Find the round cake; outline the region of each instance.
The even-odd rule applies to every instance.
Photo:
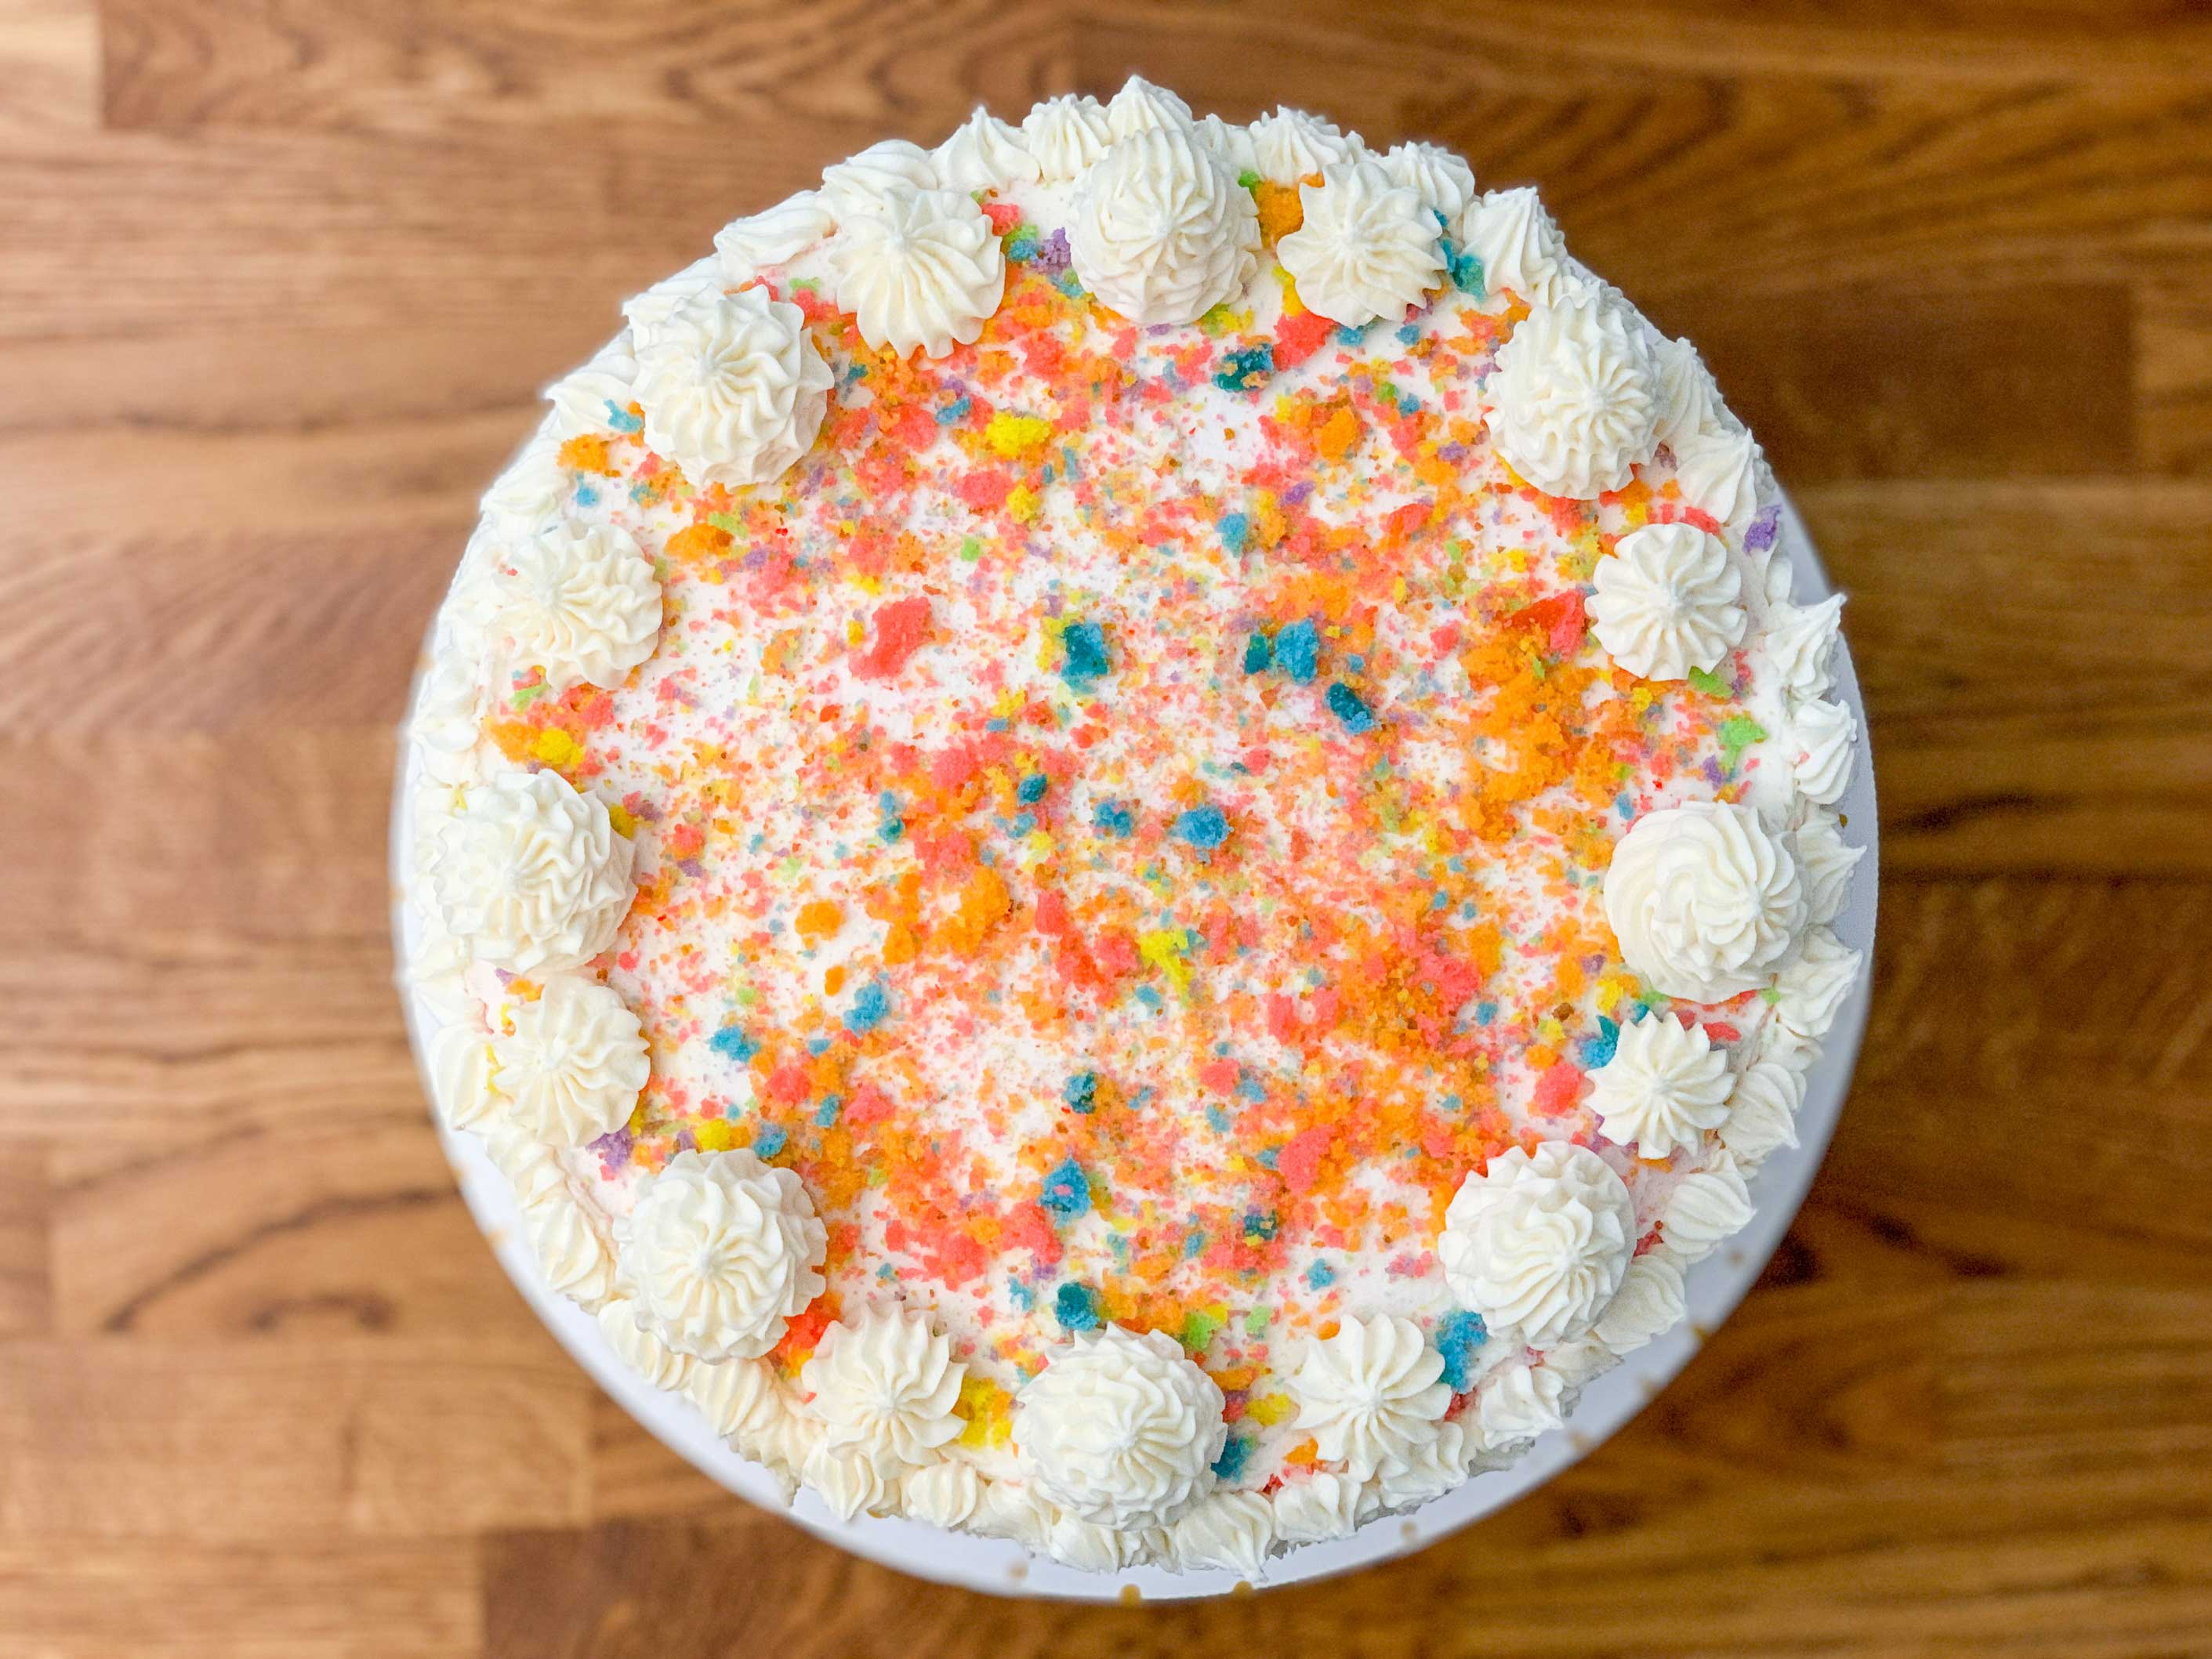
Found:
[[[729,1443],[830,1506],[1013,1539],[1075,1566],[1265,1569],[1268,1555],[1440,1496],[1562,1426],[1583,1384],[1683,1317],[1685,1272],[1750,1219],[1761,1159],[1792,1139],[1807,1074],[1862,965],[1832,929],[1862,850],[1838,815],[1858,733],[1830,678],[1840,602],[1793,599],[1773,478],[1698,359],[1573,258],[1531,189],[1482,192],[1463,159],[1420,143],[1387,150],[1289,108],[1237,126],[1138,79],[1109,101],[1056,96],[1012,125],[981,110],[933,150],[894,139],[827,169],[818,187],[727,225],[709,256],[629,301],[616,339],[549,392],[551,413],[490,492],[435,629],[409,732],[411,960],[439,1106],[509,1177],[544,1274],[653,1384],[684,1394]]]

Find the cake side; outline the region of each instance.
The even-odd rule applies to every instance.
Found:
[[[493,491],[441,616],[414,718],[421,947],[407,976],[441,1024],[430,1046],[441,1111],[490,1141],[553,1285],[586,1304],[630,1364],[691,1397],[731,1443],[831,1503],[1014,1537],[1070,1563],[1263,1568],[1267,1553],[1435,1497],[1560,1425],[1580,1385],[1682,1317],[1682,1271],[1747,1221],[1759,1161],[1790,1139],[1806,1073],[1862,965],[1832,931],[1859,852],[1836,816],[1857,733],[1829,682],[1839,603],[1792,600],[1771,477],[1698,361],[1571,258],[1531,191],[1479,193],[1463,161],[1424,145],[1382,155],[1295,111],[1231,128],[1137,81],[1109,105],[1048,100],[1016,129],[980,112],[933,153],[892,141],[829,170],[820,188],[726,228],[713,256],[629,302],[623,335],[550,393],[553,413]]]

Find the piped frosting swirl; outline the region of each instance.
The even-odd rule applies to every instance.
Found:
[[[1208,1490],[1226,1434],[1220,1389],[1168,1336],[1112,1326],[1079,1336],[1051,1355],[1044,1369],[1020,1392],[1013,1431],[1023,1462],[1041,1490],[1077,1519],[1121,1530],[1169,1524]]]
[[[740,486],[773,481],[791,466],[812,442],[823,420],[831,377],[828,367],[806,334],[799,307],[773,299],[757,286],[726,295],[709,287],[696,293],[639,338],[636,390],[647,442],[697,483]]]
[[[1261,235],[1253,201],[1226,166],[1186,127],[1149,127],[1116,143],[1087,174],[1075,198],[1070,247],[1077,276],[1103,303],[1139,324],[1188,324],[1243,290],[1254,270]]]
[[[606,809],[551,771],[501,774],[469,790],[465,807],[445,825],[431,881],[443,924],[472,957],[511,972],[559,971],[581,967],[611,945],[632,897],[630,844],[614,833]]]
[[[1364,161],[1329,164],[1320,183],[1301,186],[1305,215],[1300,229],[1281,239],[1278,254],[1297,283],[1299,297],[1313,311],[1350,327],[1382,318],[1395,321],[1443,279],[1443,265],[1437,247],[1437,222],[1413,188],[1394,185],[1382,167]]]
[[[891,193],[863,216],[842,220],[829,247],[839,307],[853,313],[861,336],[870,345],[904,356],[918,349],[934,358],[975,340],[1000,302],[1005,283],[1005,262],[1000,242],[987,217],[967,196],[951,191],[922,190]]]
[[[1795,853],[1746,805],[1716,802],[1693,802],[1638,817],[1617,846],[1604,880],[1604,908],[1629,966],[1661,993],[1702,1002],[1717,1002],[1767,984],[1804,929],[1806,905]]]
[[[1622,302],[1603,288],[1585,282],[1568,288],[1558,301],[1524,318],[1499,351],[1489,386],[1491,432],[1498,453],[1522,477],[1547,494],[1585,500],[1627,485],[1637,465],[1651,458],[1656,447],[1657,390],[1648,344],[1639,322]]]
[[[641,1324],[673,1351],[707,1359],[755,1358],[769,1352],[782,1336],[784,1327],[821,1291],[825,1231],[796,1175],[763,1164],[749,1151],[680,1152],[645,1184],[629,1218],[618,1259],[619,1275]]]
[[[1468,1176],[1451,1201],[1437,1248],[1449,1284],[1464,1303],[1481,1315],[1494,1333],[1511,1328],[1531,1346],[1542,1348],[1583,1333],[1604,1310],[1621,1282],[1637,1238],[1633,1200],[1619,1175],[1596,1153],[1568,1142],[1546,1141],[1531,1152],[1517,1146],[1491,1159],[1483,1171]]]

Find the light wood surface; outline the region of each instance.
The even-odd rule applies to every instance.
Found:
[[[1004,1655],[2165,1656],[2212,1653],[2212,14],[2187,0],[1800,0],[1174,3],[609,4],[575,0],[0,0],[0,1654],[71,1659]],[[431,1137],[389,985],[384,845],[392,738],[414,647],[492,471],[531,422],[532,392],[611,332],[620,297],[699,254],[716,226],[886,132],[934,141],[975,101],[1111,86],[1137,68],[1236,118],[1285,97],[1388,141],[1426,135],[1462,148],[1487,182],[1540,182],[1580,252],[1706,349],[1799,499],[1843,586],[1879,757],[1887,863],[1874,1019],[1850,1109],[1811,1203],[1760,1289],[1655,1407],[1568,1476],[1464,1535],[1365,1577],[1178,1612],[1007,1604],[919,1585],[843,1557],[709,1487],[609,1405],[534,1323],[470,1226]]]

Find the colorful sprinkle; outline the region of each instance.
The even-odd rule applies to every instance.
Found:
[[[1061,673],[1071,684],[1081,690],[1110,672],[1110,664],[1103,627],[1094,622],[1079,622],[1068,626],[1064,634],[1065,662]]]
[[[1054,1316],[1062,1328],[1072,1334],[1097,1328],[1102,1324],[1096,1292],[1088,1286],[1069,1281],[1060,1285],[1054,1297]]]
[[[1455,1393],[1465,1392],[1471,1385],[1474,1352],[1486,1342],[1489,1334],[1482,1316],[1470,1311],[1453,1310],[1438,1322],[1431,1339],[1444,1361],[1443,1379]]]
[[[1173,832],[1177,838],[1201,852],[1211,852],[1222,847],[1229,838],[1230,826],[1225,814],[1219,806],[1210,803],[1182,812],[1176,820]]]
[[[1317,673],[1320,648],[1318,629],[1311,620],[1299,620],[1281,629],[1275,637],[1273,652],[1277,663],[1297,684],[1310,684]]]
[[[882,980],[872,980],[861,987],[845,1018],[846,1029],[856,1036],[863,1036],[875,1030],[887,1017],[890,1008],[888,988]]]
[[[1091,1202],[1090,1186],[1083,1168],[1073,1158],[1067,1158],[1046,1176],[1038,1202],[1046,1209],[1066,1219],[1087,1212]]]
[[[1372,714],[1364,702],[1351,687],[1340,681],[1331,684],[1325,696],[1328,708],[1347,731],[1353,735],[1362,735],[1373,729],[1376,722]]]
[[[1212,1472],[1219,1480],[1233,1483],[1241,1478],[1257,1441],[1251,1436],[1232,1435],[1224,1441],[1223,1451],[1212,1466]]]
[[[733,1063],[742,1065],[750,1060],[759,1051],[759,1047],[738,1024],[728,1024],[718,1030],[710,1040],[709,1046],[714,1052]]]
[[[1223,391],[1231,392],[1258,391],[1274,373],[1273,350],[1268,343],[1261,342],[1243,349],[1224,353],[1213,382]]]

